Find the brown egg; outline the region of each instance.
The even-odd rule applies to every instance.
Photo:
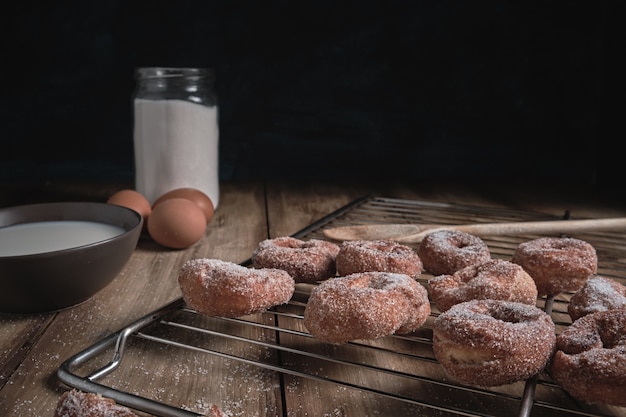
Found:
[[[117,192],[110,196],[106,203],[122,206],[136,211],[143,217],[144,221],[150,216],[152,209],[148,200],[140,193],[134,190],[129,189],[125,189]]]
[[[179,249],[187,248],[200,240],[204,234],[207,224],[205,214],[202,209],[193,202],[183,198],[173,198],[161,202],[157,205],[155,205],[148,220],[147,227],[149,235],[158,243],[168,248]]]
[[[169,199],[176,198],[183,198],[192,201],[202,209],[206,217],[207,225],[211,220],[214,213],[214,207],[210,198],[200,190],[192,188],[179,188],[167,192],[158,198],[153,204],[153,208],[160,203]]]

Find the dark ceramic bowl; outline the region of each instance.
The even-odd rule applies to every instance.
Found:
[[[86,301],[113,281],[128,261],[136,246],[142,230],[143,220],[137,212],[123,207],[104,203],[84,202],[63,202],[25,205],[5,208],[0,208],[0,312],[11,313],[42,313],[65,309]]]

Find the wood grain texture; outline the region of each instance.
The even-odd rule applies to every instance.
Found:
[[[146,238],[141,239],[131,259],[112,284],[83,304],[54,314],[22,316],[0,314],[0,348],[3,355],[0,364],[0,415],[8,417],[29,416],[51,416],[60,394],[68,388],[58,382],[55,371],[64,360],[111,333],[179,297],[177,272],[186,260],[205,257],[237,262],[247,260],[258,243],[265,238],[289,235],[359,197],[369,193],[395,198],[474,204],[483,206],[534,210],[551,215],[561,215],[566,209],[581,216],[625,216],[626,208],[588,194],[557,194],[538,190],[510,189],[484,184],[474,187],[431,184],[242,182],[222,184],[220,205],[202,240],[197,244],[185,250],[168,250]],[[359,390],[289,375],[278,377],[275,373],[227,359],[198,355],[175,348],[153,348],[150,341],[140,341],[127,348],[128,359],[119,370],[104,379],[105,383],[188,409],[203,413],[214,402],[232,416],[296,416],[429,415],[419,407],[389,399],[375,399]],[[220,340],[207,336],[200,338],[194,337],[194,343],[215,345],[222,352],[271,363],[295,361],[294,366],[316,370],[321,375],[353,381],[366,381],[373,389],[417,392],[426,397],[438,394],[425,391],[419,384],[387,378],[363,369],[335,368],[315,360],[300,362],[286,354],[279,356],[262,347],[252,348],[235,340]],[[371,362],[378,360],[359,350],[326,346],[294,336],[282,336],[280,343],[285,346],[297,346],[306,342],[310,347],[346,356],[357,362],[366,354]],[[225,323],[229,330],[242,336],[271,341],[277,338],[273,331],[245,328],[232,323]],[[97,201],[105,194],[101,188],[70,185],[71,197]],[[425,377],[441,378],[439,367],[426,367],[418,371]],[[280,317],[281,325],[302,330],[301,322]],[[407,366],[401,357],[396,363],[380,364],[402,370]],[[63,187],[56,185],[55,192],[46,194],[63,200]],[[405,349],[401,341],[386,341],[394,349]],[[624,409],[611,410],[608,415],[626,416]],[[254,316],[250,319],[270,324],[267,318]],[[475,398],[461,399],[471,405]],[[8,204],[2,198],[0,192],[0,204]]]

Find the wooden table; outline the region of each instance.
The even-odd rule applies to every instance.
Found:
[[[220,205],[202,240],[186,250],[166,250],[148,239],[142,239],[129,262],[113,283],[85,303],[61,312],[32,315],[0,314],[0,416],[51,416],[59,397],[68,387],[58,381],[56,372],[61,363],[71,356],[124,326],[180,297],[176,276],[181,264],[192,258],[217,258],[238,263],[248,259],[258,242],[266,238],[289,235],[357,198],[369,193],[386,197],[443,202],[532,211],[558,216],[568,209],[577,217],[625,217],[626,209],[624,203],[589,189],[559,185],[539,187],[532,185],[401,183],[361,184],[347,183],[222,183]],[[222,369],[215,363],[194,367],[192,355],[180,363],[176,357],[158,358],[171,366],[169,371],[159,368],[155,371],[164,380],[147,379],[139,372],[124,375],[122,384],[130,388],[142,383],[150,393],[178,406],[202,411],[211,401],[217,404],[230,416],[313,416],[382,415],[386,413],[354,393],[338,404],[332,400],[343,388],[325,388],[313,385],[261,380],[243,366]],[[47,201],[74,200],[103,201],[116,190],[129,186],[124,184],[63,184],[49,183],[41,185],[7,184],[0,186],[0,206]],[[192,403],[177,403],[180,394],[190,389],[191,385],[202,386],[203,397]],[[155,365],[148,354],[143,365],[148,374]]]

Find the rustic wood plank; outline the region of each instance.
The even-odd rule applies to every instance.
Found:
[[[36,342],[46,330],[48,325],[54,320],[55,313],[50,314],[32,315],[0,314],[0,351],[3,355],[0,359],[0,390],[7,383],[12,373],[17,369],[19,365],[29,353]]]
[[[148,239],[142,239],[131,259],[113,283],[84,304],[57,314],[16,317],[0,314],[0,346],[5,356],[0,369],[0,415],[13,417],[27,415],[50,416],[60,394],[67,388],[58,382],[54,373],[63,360],[123,326],[179,297],[176,273],[187,259],[206,257],[241,262],[248,259],[258,242],[266,238],[289,235],[357,198],[370,193],[385,197],[457,203],[535,211],[557,216],[570,209],[574,216],[603,217],[624,216],[626,207],[584,190],[525,186],[507,187],[495,184],[388,183],[248,183],[223,183],[221,203],[201,242],[185,250],[167,250]],[[138,340],[129,346],[123,367],[106,378],[106,383],[181,407],[202,412],[214,401],[230,415],[272,416],[279,415],[428,415],[432,413],[417,406],[375,396],[336,384],[287,375],[279,377],[272,371],[213,355],[202,355],[170,347],[156,346],[150,341]],[[385,378],[362,369],[336,368],[314,359],[294,364],[316,372],[353,380],[364,380],[374,388],[384,390],[412,390],[413,395],[440,395],[434,392],[420,392],[420,384]],[[185,335],[180,336],[191,343],[270,364],[296,360],[288,355],[276,353],[264,347],[210,335]],[[81,199],[100,202],[121,186],[53,185],[43,187],[45,200]],[[231,322],[210,322],[217,329],[259,341],[276,342],[276,334],[270,330],[239,325]],[[337,354],[334,348],[295,336],[281,334],[280,343],[286,346],[305,346]],[[269,314],[247,318],[271,326],[275,320],[303,331],[300,320],[290,324],[287,319]],[[380,359],[367,350],[347,352],[353,360],[367,359],[374,362]],[[375,342],[384,347],[403,350],[404,342],[392,339]],[[440,378],[440,368],[435,364],[422,371],[425,375]],[[626,415],[625,408],[600,407],[608,415]],[[411,366],[409,361],[399,360],[381,365],[401,369]],[[504,240],[498,242],[503,254],[512,252],[514,243]],[[17,197],[4,198],[0,192],[0,205],[18,201]],[[542,390],[541,398],[560,395]],[[469,404],[475,400],[468,396],[461,399]],[[191,317],[184,320],[209,320],[202,317]]]
[[[289,236],[303,228],[369,192],[368,187],[358,186],[344,187],[336,184],[318,183],[306,184],[282,182],[267,185],[268,207],[269,237]]]

